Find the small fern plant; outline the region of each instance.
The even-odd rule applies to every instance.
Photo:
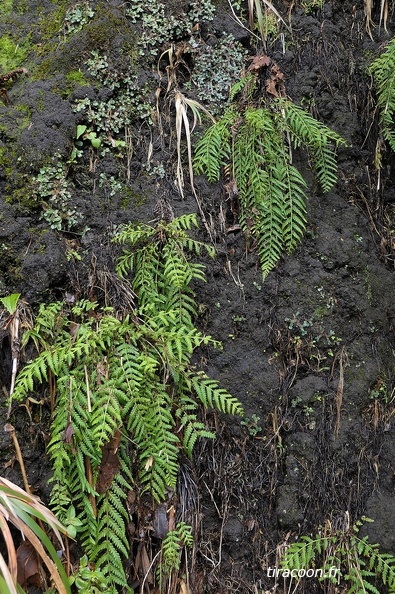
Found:
[[[192,547],[193,544],[192,527],[183,522],[178,522],[173,530],[169,531],[163,541],[161,551],[161,558],[157,572],[157,580],[161,591],[165,590],[164,585],[165,587],[166,580],[171,580],[172,571],[177,575],[181,565],[181,556],[185,547]],[[171,591],[170,589],[165,591]]]
[[[190,284],[195,279],[204,280],[203,265],[191,262],[189,254],[199,254],[203,248],[212,256],[212,248],[192,239],[188,231],[197,224],[195,215],[186,215],[167,224],[125,226],[114,239],[127,247],[119,263],[119,274],[133,273],[133,287],[138,300],[138,308],[121,319],[112,309],[84,300],[69,308],[63,302],[41,306],[34,328],[25,334],[24,340],[33,340],[39,352],[37,357],[23,368],[18,377],[12,398],[20,402],[51,376],[56,382],[52,425],[48,451],[53,468],[51,504],[59,519],[73,528],[88,559],[107,580],[109,594],[129,591],[123,560],[129,556],[127,494],[131,487],[150,493],[157,502],[164,500],[167,488],[176,488],[179,454],[183,449],[190,457],[197,439],[215,437],[198,417],[200,407],[213,407],[225,413],[242,414],[241,404],[214,380],[191,366],[191,356],[198,345],[218,343],[195,328],[196,304]],[[137,472],[133,472],[131,461],[136,458]]]
[[[243,101],[232,101],[221,118],[209,127],[197,144],[194,159],[195,172],[205,174],[210,182],[218,181],[224,168],[228,171],[234,191],[233,197],[238,196],[239,218],[241,229],[256,242],[264,279],[277,263],[283,251],[291,253],[302,238],[306,225],[306,181],[291,161],[291,149],[301,147],[307,151],[323,191],[328,192],[337,181],[337,168],[335,148],[345,142],[340,136],[288,99],[279,96],[270,101],[254,100],[255,78],[249,75],[232,88],[231,99],[244,90]]]
[[[379,126],[384,139],[389,145],[392,151],[395,151],[395,37],[388,45],[385,51],[376,59],[372,63],[369,70],[374,79],[374,85],[377,95],[377,103],[379,110]],[[379,161],[378,166],[382,164]]]
[[[389,594],[395,594],[395,557],[388,553],[379,552],[379,544],[369,544],[367,536],[360,538],[358,533],[363,521],[359,521],[349,530],[326,531],[313,537],[303,536],[296,542],[290,545],[281,559],[281,573],[284,577],[289,576],[309,576],[308,570],[314,568],[322,569],[320,581],[328,580],[334,584],[344,583],[347,588],[347,594],[381,594],[379,582],[386,587]],[[313,571],[311,575],[318,574]],[[368,521],[366,517],[362,520]]]

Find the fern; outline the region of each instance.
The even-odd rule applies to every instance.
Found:
[[[161,562],[157,571],[157,575],[159,584],[162,585],[165,579],[170,575],[172,571],[178,571],[180,567],[182,550],[186,547],[191,547],[193,543],[192,531],[190,526],[183,522],[178,522],[174,530],[169,531],[162,543],[161,554]]]
[[[211,183],[219,180],[222,168],[227,167],[233,177],[239,195],[240,207],[239,219],[243,232],[255,239],[264,279],[279,260],[283,251],[292,252],[303,237],[306,224],[306,183],[299,171],[290,163],[288,138],[295,149],[301,146],[308,151],[316,174],[323,190],[327,193],[337,181],[337,167],[334,147],[344,143],[342,138],[290,101],[282,98],[275,99],[271,104],[263,107],[253,101],[254,80],[249,75],[233,90],[232,99],[241,89],[247,88],[247,105],[241,100],[239,104],[233,102],[221,118],[207,130],[196,146],[194,161],[195,172],[205,174]]]
[[[138,307],[131,315],[119,320],[110,308],[102,308],[88,301],[82,301],[68,309],[63,303],[40,307],[36,326],[28,335],[39,351],[37,357],[26,365],[17,378],[13,399],[21,401],[39,385],[47,382],[50,371],[56,381],[56,393],[48,452],[53,466],[51,503],[58,516],[65,524],[72,523],[86,555],[106,579],[109,593],[129,592],[123,561],[128,555],[126,493],[135,482],[140,491],[150,493],[157,502],[164,501],[168,487],[175,489],[179,467],[179,454],[182,449],[190,458],[197,439],[215,437],[198,418],[200,407],[213,407],[230,414],[243,414],[240,402],[204,374],[193,369],[190,363],[193,352],[202,344],[218,345],[211,337],[202,335],[193,325],[198,309],[190,285],[193,280],[205,280],[203,266],[190,261],[190,253],[197,255],[204,249],[212,257],[213,249],[189,237],[189,231],[197,224],[195,216],[186,215],[166,225],[161,222],[155,228],[144,225],[123,227],[116,239],[127,247],[118,267],[121,275],[133,274],[132,287],[138,299]],[[129,443],[134,443],[139,475],[131,476]],[[181,525],[174,535],[179,549],[188,542],[187,533]],[[106,452],[112,447],[112,462],[107,464],[110,477],[102,478]]]
[[[377,102],[380,113],[380,127],[384,138],[388,143],[391,149],[395,152],[395,126],[394,122],[395,110],[395,37],[388,45],[386,49],[378,58],[374,60],[370,67],[370,71],[374,80],[377,96]]]
[[[321,580],[326,579],[338,584],[338,577],[330,571],[336,568],[347,587],[348,594],[366,594],[370,592],[374,594],[379,594],[380,591],[374,582],[381,580],[382,584],[387,587],[390,594],[395,594],[395,557],[387,553],[380,553],[378,544],[369,544],[368,537],[360,538],[357,533],[361,522],[357,522],[351,531],[333,531],[329,534],[318,534],[313,538],[304,535],[296,542],[290,545],[281,559],[281,571],[304,570],[314,567],[322,567],[324,575]]]

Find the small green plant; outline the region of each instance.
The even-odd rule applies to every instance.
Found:
[[[306,14],[310,14],[318,10],[322,10],[324,4],[324,0],[301,0],[301,5],[304,10]]]
[[[68,9],[65,15],[63,23],[63,33],[65,37],[73,34],[81,30],[85,24],[89,22],[93,17],[95,13],[92,4],[89,0],[85,0],[85,1],[74,4],[71,8]]]
[[[75,586],[79,594],[99,594],[107,591],[108,579],[94,564],[90,563],[87,556],[84,555],[80,558],[78,571],[71,576],[70,580],[70,584]]]
[[[140,120],[151,125],[153,109],[148,98],[150,91],[148,85],[142,86],[135,71],[135,66],[130,62],[126,74],[110,66],[108,55],[93,51],[86,63],[89,75],[99,82],[102,87],[111,92],[111,96],[105,100],[93,100],[86,98],[78,100],[73,107],[74,112],[84,116],[85,122],[80,124],[77,128],[77,149],[83,148],[78,144],[83,140],[88,140],[94,149],[100,149],[99,154],[103,155],[110,151],[118,157],[130,156],[132,149],[130,142],[130,125],[133,120]]]
[[[59,154],[55,154],[53,163],[43,166],[33,181],[33,188],[38,201],[40,199],[43,209],[42,218],[47,222],[52,229],[61,230],[65,229],[70,230],[75,228],[82,222],[82,216],[72,205],[72,200],[74,191],[68,176],[70,164],[65,164]]]
[[[172,41],[174,42],[183,38],[189,38],[192,34],[194,25],[202,25],[212,21],[215,13],[215,8],[213,4],[210,0],[193,0],[189,3],[187,12],[181,12],[176,16],[172,10],[163,2],[156,0],[148,0],[143,4],[138,0],[131,0],[128,4],[126,11],[128,18],[134,23],[141,22],[142,26],[142,34],[139,42],[140,52],[146,59],[154,61],[158,54],[162,45],[166,42]]]
[[[160,592],[165,591],[164,586],[166,579],[170,578],[172,571],[176,572],[180,569],[182,552],[185,547],[191,547],[193,544],[192,530],[190,526],[183,522],[179,522],[173,530],[169,531],[163,541],[161,551],[161,557],[157,572],[157,580],[159,584]]]
[[[358,521],[351,529],[333,530],[328,526],[320,533],[313,537],[303,536],[287,549],[281,560],[281,571],[284,576],[287,570],[289,575],[306,575],[307,570],[313,568],[322,568],[321,581],[327,580],[336,585],[341,581],[347,588],[347,594],[363,594],[368,593],[381,594],[377,582],[380,581],[390,594],[395,593],[395,557],[391,554],[379,552],[379,544],[369,544],[367,536],[360,538],[358,533],[363,521]],[[292,592],[297,592],[299,585],[303,588],[303,579],[300,579]],[[363,518],[365,522],[370,520]]]
[[[134,482],[142,492],[148,492],[157,502],[164,501],[167,489],[176,487],[180,450],[190,457],[197,439],[215,437],[198,418],[199,407],[213,407],[225,413],[242,414],[242,404],[214,381],[190,364],[194,350],[201,345],[220,346],[214,340],[198,331],[193,323],[199,311],[190,285],[193,280],[204,280],[203,265],[191,262],[189,254],[198,254],[204,249],[212,257],[214,249],[191,238],[189,232],[197,223],[195,215],[185,215],[166,224],[162,221],[155,227],[147,225],[126,225],[117,234],[114,240],[125,246],[125,254],[119,259],[118,272],[122,277],[133,273],[132,288],[124,281],[124,290],[139,303],[135,310],[122,317],[117,317],[111,308],[100,308],[97,303],[82,301],[69,308],[63,302],[41,306],[33,329],[24,335],[24,341],[32,340],[40,353],[19,374],[12,399],[20,401],[51,376],[56,380],[56,393],[48,452],[53,466],[51,503],[60,520],[74,529],[87,557],[107,579],[107,592],[114,594],[121,588],[130,593],[122,561],[129,553],[126,525],[128,521],[126,495]],[[101,471],[110,450],[113,459],[110,476],[103,480]],[[138,472],[132,476],[130,459],[134,450]],[[70,506],[76,509],[70,516]]]
[[[207,130],[196,146],[194,166],[196,172],[205,174],[210,182],[217,182],[225,166],[231,178],[231,184],[234,189],[232,198],[239,201],[239,221],[244,232],[256,242],[264,279],[277,263],[284,249],[288,253],[292,252],[303,236],[306,224],[306,181],[291,162],[290,150],[301,147],[307,150],[323,191],[329,191],[337,180],[337,167],[334,147],[345,143],[340,136],[288,99],[279,96],[265,102],[259,99],[254,102],[253,95],[256,82],[255,77],[250,74],[232,89],[232,98],[245,87],[242,101],[231,103],[222,117]]]
[[[263,430],[259,423],[261,420],[259,416],[255,414],[252,414],[251,417],[246,417],[241,421],[241,425],[245,427],[251,437],[254,437]]]
[[[244,66],[247,53],[245,49],[236,41],[232,35],[223,35],[219,40],[217,44],[213,46],[207,45],[202,42],[196,43],[193,46],[195,54],[194,65],[190,82],[185,87],[193,89],[199,101],[204,102],[209,104],[209,108],[212,113],[218,113],[222,111],[224,103],[228,100],[231,86],[236,83]]]

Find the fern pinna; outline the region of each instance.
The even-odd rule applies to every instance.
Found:
[[[233,187],[237,189],[240,205],[240,224],[243,230],[256,241],[264,279],[275,266],[284,250],[288,253],[292,252],[303,236],[306,224],[306,182],[298,170],[292,165],[290,155],[291,149],[301,146],[308,151],[311,161],[323,190],[328,191],[336,182],[337,165],[333,147],[345,143],[340,136],[313,118],[305,111],[286,98],[278,97],[266,103],[253,100],[254,79],[250,74],[237,88],[237,92],[245,86],[248,92],[248,101],[232,102],[222,117],[207,130],[196,146],[194,161],[195,172],[205,174],[210,182],[218,181],[223,167],[227,167],[232,177]],[[231,94],[232,98],[237,94],[234,90]]]
[[[193,351],[202,344],[219,344],[195,328],[196,305],[190,284],[193,279],[204,280],[203,266],[190,261],[189,253],[199,254],[203,248],[212,256],[212,248],[192,239],[187,232],[197,224],[195,216],[187,215],[166,224],[160,223],[155,227],[144,225],[130,225],[123,227],[114,240],[126,245],[118,267],[120,275],[133,274],[133,286],[139,305],[129,316],[119,320],[111,308],[102,308],[87,300],[70,307],[60,303],[41,306],[34,329],[25,334],[24,340],[34,340],[39,353],[19,374],[12,399],[21,400],[34,390],[34,384],[46,382],[51,374],[56,380],[52,427],[48,451],[53,467],[51,503],[59,518],[67,525],[73,525],[86,555],[107,578],[110,592],[129,591],[123,561],[128,555],[126,496],[132,484],[150,493],[157,502],[164,500],[166,488],[176,486],[179,453],[182,448],[191,457],[196,439],[214,437],[198,417],[200,407],[214,407],[225,413],[243,414],[239,401],[202,372],[189,365]],[[138,476],[131,476],[131,452],[137,455]],[[103,476],[106,465],[111,475]]]

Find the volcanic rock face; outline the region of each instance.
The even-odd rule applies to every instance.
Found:
[[[273,586],[264,571],[271,552],[290,535],[313,533],[328,520],[339,523],[346,513],[354,521],[364,514],[375,521],[364,529],[371,540],[395,555],[394,528],[394,318],[394,173],[392,153],[380,143],[374,110],[375,92],[367,70],[393,32],[393,16],[388,17],[387,29],[370,26],[372,39],[366,30],[363,7],[348,1],[275,3],[285,22],[262,45],[232,18],[227,2],[218,2],[212,19],[201,15],[191,29],[187,3],[169,2],[165,17],[185,24],[156,31],[135,11],[118,1],[78,3],[67,2],[21,2],[0,11],[0,77],[8,98],[0,106],[0,295],[18,292],[34,307],[66,295],[101,297],[95,283],[97,270],[113,270],[117,254],[110,240],[116,225],[130,221],[153,221],[159,198],[177,215],[197,210],[185,165],[185,198],[176,188],[177,160],[173,90],[200,101],[217,96],[235,82],[234,62],[266,54],[282,69],[286,95],[345,138],[347,146],[339,148],[338,185],[326,195],[315,184],[306,155],[295,149],[291,159],[309,182],[308,223],[304,241],[262,282],[255,248],[242,234],[221,183],[212,186],[201,176],[195,180],[199,202],[217,243],[217,259],[205,262],[208,283],[196,286],[202,329],[223,343],[223,350],[200,352],[195,362],[244,403],[246,420],[217,419],[218,441],[202,445],[196,460],[196,481],[200,494],[201,521],[198,552],[207,592],[244,591]],[[31,432],[23,412],[18,410],[16,426],[26,437],[25,461],[30,479],[45,496],[47,467],[42,461],[46,430],[36,418]],[[202,57],[218,48],[224,35],[233,35],[227,51],[223,50],[203,80]],[[380,180],[373,164],[378,145],[383,151]],[[26,66],[29,76],[3,78],[9,71]],[[1,360],[7,364],[8,339],[3,335]],[[4,447],[1,462],[8,465],[11,451]],[[6,60],[13,42],[17,63]],[[206,107],[219,113],[223,99]],[[7,468],[8,476],[18,481],[16,469]],[[202,228],[200,240],[211,240]],[[370,17],[378,24],[379,9]],[[226,223],[236,227],[226,234]]]

